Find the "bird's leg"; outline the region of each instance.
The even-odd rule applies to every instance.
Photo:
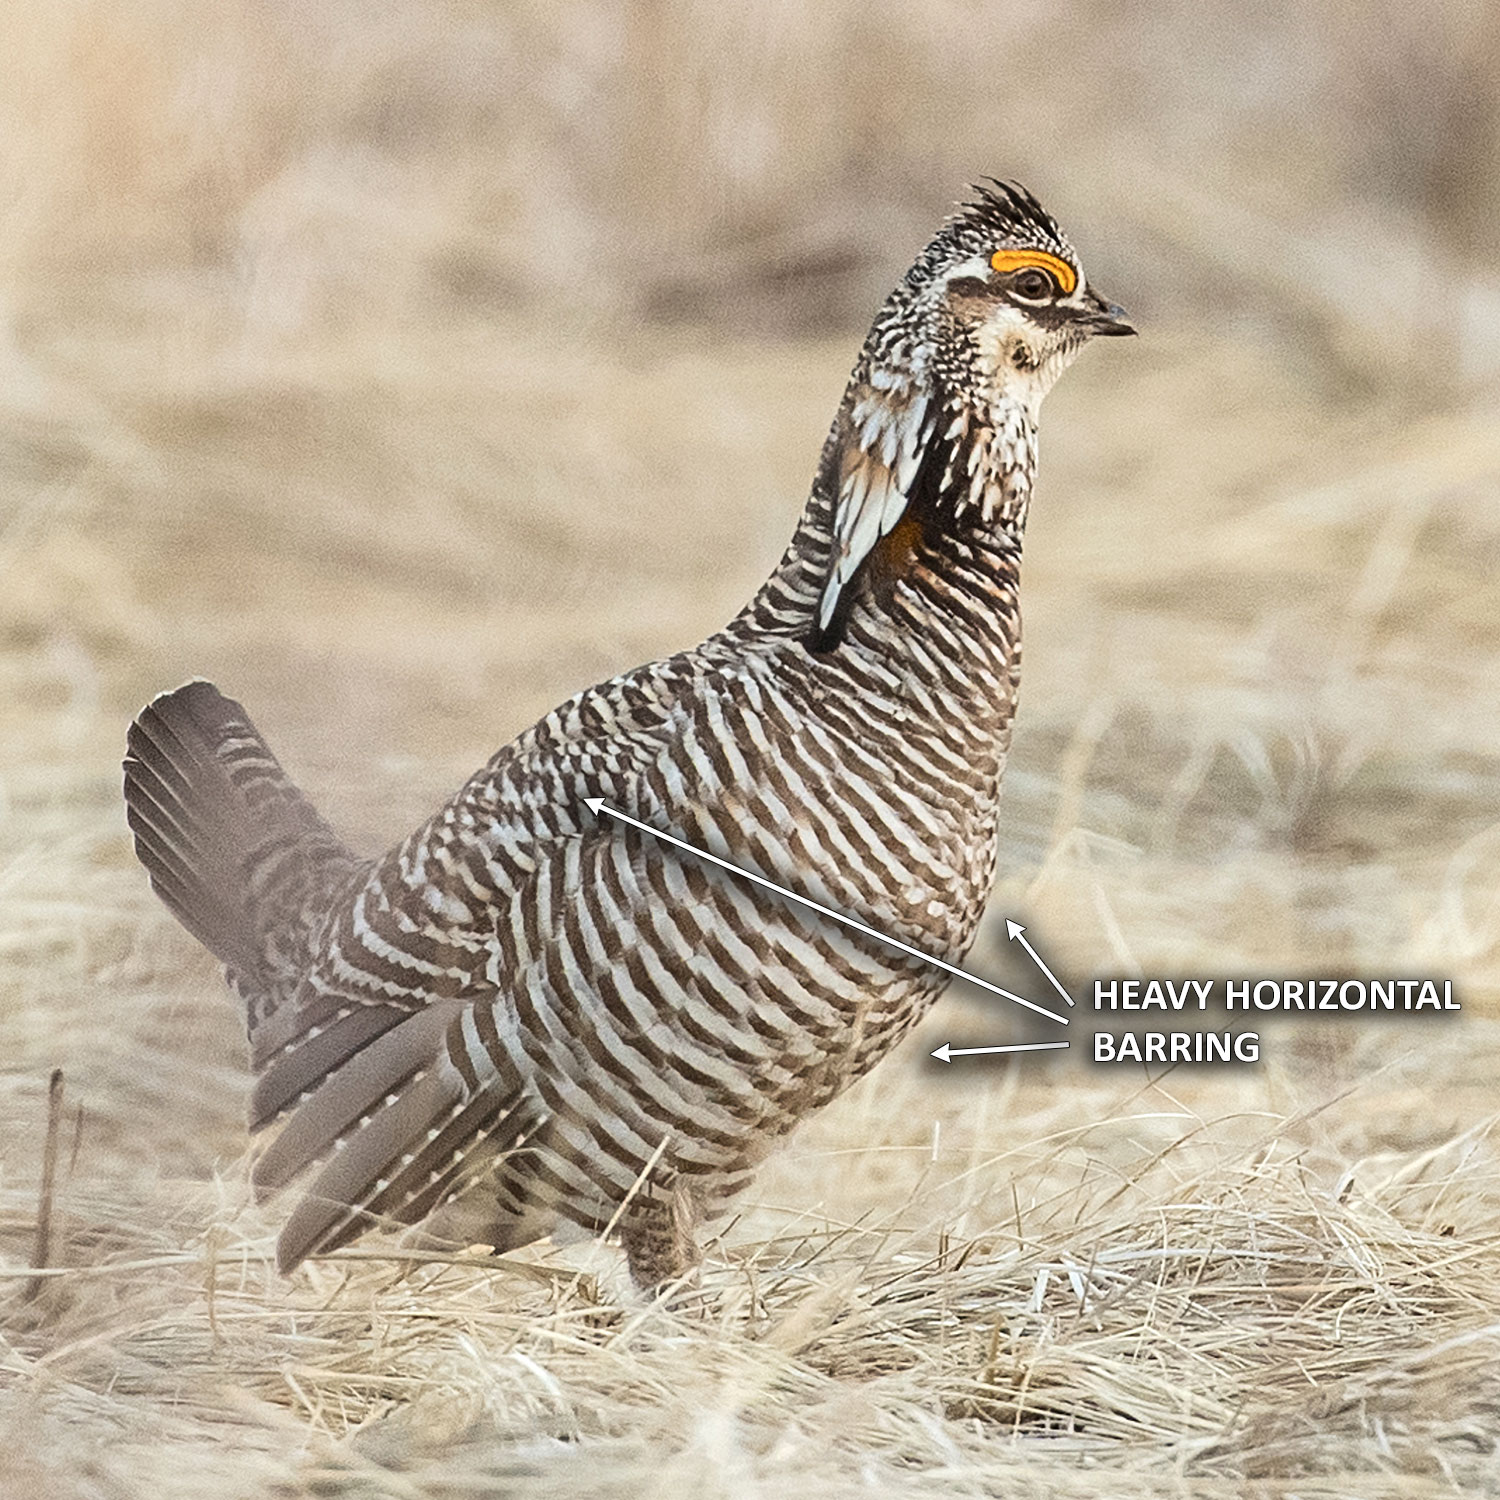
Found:
[[[620,1226],[621,1241],[625,1250],[632,1279],[645,1292],[656,1292],[687,1275],[700,1263],[702,1253],[695,1236],[700,1214],[696,1203],[685,1185],[667,1186],[646,1185],[625,1209]]]

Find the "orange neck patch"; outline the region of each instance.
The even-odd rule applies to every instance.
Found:
[[[913,571],[918,562],[918,550],[923,538],[922,525],[911,516],[903,516],[889,533],[878,541],[868,556],[870,577],[879,593],[888,594],[898,580]]]
[[[1004,273],[1027,268],[1036,268],[1048,271],[1055,277],[1064,295],[1071,294],[1077,287],[1077,274],[1071,265],[1060,258],[1045,251],[1034,249],[1000,249],[991,256],[990,264],[995,271]]]

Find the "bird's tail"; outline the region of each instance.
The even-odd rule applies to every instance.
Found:
[[[361,865],[291,782],[242,707],[205,681],[194,681],[151,701],[130,727],[124,773],[127,820],[153,888],[186,929],[228,966],[250,1003],[255,1025],[257,996],[268,997],[293,972],[330,900]]]

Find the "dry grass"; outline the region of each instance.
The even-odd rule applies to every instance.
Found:
[[[1327,1156],[1307,1144],[1310,1122],[1252,1107],[1247,1086],[1208,1091],[1211,1120],[1162,1090],[1078,1083],[1049,1097],[1021,1088],[1004,1128],[964,1132],[972,1105],[895,1069],[803,1148],[779,1182],[803,1199],[800,1209],[757,1208],[770,1233],[742,1223],[710,1258],[699,1299],[674,1312],[619,1306],[583,1271],[550,1257],[409,1265],[379,1248],[314,1264],[291,1285],[274,1276],[266,1224],[234,1185],[133,1187],[127,1198],[76,1195],[68,1206],[67,1265],[31,1303],[11,1305],[4,1367],[15,1388],[9,1424],[15,1493],[65,1473],[87,1494],[758,1494],[775,1485],[818,1496],[876,1491],[930,1495],[1273,1494],[1293,1475],[1297,1495],[1492,1493],[1500,1262],[1492,1121],[1429,1151],[1372,1156],[1331,1178]],[[945,1119],[944,1145],[896,1149],[883,1194],[869,1156],[891,1137],[890,1106]],[[26,1243],[33,1205],[9,1192],[0,1227]],[[853,1219],[829,1200],[866,1197]]]
[[[1494,26],[1476,11],[1315,5],[1251,38],[1229,7],[1154,4],[1126,30],[1096,9],[1038,6],[1007,22],[956,5],[747,9],[697,6],[216,6],[69,4],[0,17],[6,302],[0,336],[0,1493],[70,1496],[531,1495],[1334,1496],[1500,1494],[1500,1187],[1493,1133],[1500,1019],[1500,443],[1493,360]],[[1432,972],[1457,981],[1464,1014],[1422,1024],[1284,1024],[1256,1069],[1156,1078],[1065,1063],[931,1065],[931,1046],[1008,1036],[1013,1018],[955,994],[908,1047],[792,1142],[712,1248],[697,1300],[674,1312],[631,1305],[609,1249],[413,1266],[381,1239],[281,1281],[268,1262],[275,1218],[245,1201],[242,1044],[212,967],[153,902],[129,854],[117,793],[124,722],[151,692],[200,672],[242,697],[334,824],[369,849],[403,832],[501,741],[578,685],[703,635],[738,605],[780,552],[868,309],[954,188],[983,169],[1031,174],[1148,337],[1091,353],[1051,399],[1025,578],[1028,668],[1007,796],[1003,878],[974,965],[1028,984],[997,919],[1018,915],[1065,973]],[[32,1274],[52,1069],[64,1070],[48,1274]]]

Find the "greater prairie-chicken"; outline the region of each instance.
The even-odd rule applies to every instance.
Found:
[[[1090,336],[1132,332],[1121,310],[1089,287],[1076,254],[1051,217],[1018,185],[991,184],[947,220],[881,309],[857,360],[792,541],[770,578],[733,622],[698,646],[579,693],[505,747],[424,826],[376,861],[352,854],[295,788],[240,706],[200,681],[153,700],[130,729],[124,777],[129,823],[154,888],[186,928],[222,960],[245,1005],[254,1072],[251,1128],[283,1124],[253,1168],[256,1187],[270,1193],[315,1168],[279,1239],[281,1268],[342,1245],[372,1225],[429,1222],[432,1234],[506,1250],[545,1235],[619,1229],[635,1281],[654,1288],[696,1263],[696,1228],[746,1182],[776,1140],[878,1062],[924,1013],[947,982],[942,974],[586,808],[596,797],[952,963],[966,954],[993,879],[999,794],[1019,676],[1018,574],[1043,394]]]

